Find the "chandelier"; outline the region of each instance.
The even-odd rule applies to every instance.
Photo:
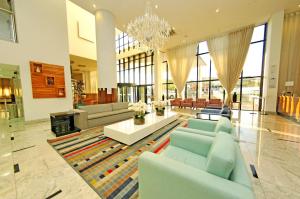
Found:
[[[171,27],[167,21],[163,19],[161,19],[156,15],[153,13],[152,8],[150,2],[147,2],[145,13],[143,16],[140,16],[135,19],[128,24],[127,29],[127,33],[132,37],[139,42],[140,42],[140,44],[139,48],[144,51],[153,52],[151,51],[157,50],[163,47],[166,41],[169,37],[171,32]]]

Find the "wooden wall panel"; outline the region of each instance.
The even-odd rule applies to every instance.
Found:
[[[66,96],[65,84],[64,71],[64,67],[62,66],[48,64],[37,62],[30,62],[31,77],[32,85],[33,98],[62,98]]]

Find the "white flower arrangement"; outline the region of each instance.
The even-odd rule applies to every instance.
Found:
[[[143,118],[145,116],[147,108],[147,104],[142,102],[142,101],[137,102],[139,103],[131,103],[129,104],[129,108],[127,109],[134,111],[135,118]]]
[[[165,101],[153,101],[153,104],[156,110],[164,110],[166,105]]]

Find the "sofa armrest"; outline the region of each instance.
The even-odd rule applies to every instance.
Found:
[[[163,199],[167,198],[178,199],[186,198],[191,199],[205,198],[206,199],[237,199],[241,198],[246,199],[254,199],[253,191],[245,186],[217,176],[210,174],[205,171],[188,166],[180,162],[170,159],[166,157],[148,152],[145,152],[140,156],[138,165],[139,167],[139,197],[142,199]]]
[[[81,129],[82,130],[87,129],[88,127],[88,112],[84,110],[76,109],[74,109],[75,116],[74,117],[75,126]]]
[[[213,121],[197,119],[189,119],[188,122],[188,128],[198,129],[199,130],[210,131],[214,131],[214,130],[216,126],[217,122]]]
[[[186,150],[206,157],[208,153],[213,142],[213,138],[208,136],[206,136],[190,133],[178,131],[175,130],[170,136],[170,144],[172,145]]]

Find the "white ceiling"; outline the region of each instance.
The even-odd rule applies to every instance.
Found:
[[[166,46],[168,48],[181,44],[183,42],[189,42],[203,40],[210,36],[229,31],[246,25],[253,24],[259,25],[266,22],[271,15],[271,14],[281,10],[297,10],[300,0],[152,0],[152,5],[158,5],[158,8],[154,10],[157,15],[166,19],[175,29],[176,35],[169,40]],[[116,27],[124,32],[129,21],[143,14],[147,0],[70,0],[83,8],[93,13],[98,9],[105,9],[111,11],[114,15],[116,19]],[[221,11],[217,14],[216,12],[217,7]],[[96,8],[92,7],[95,3]]]

